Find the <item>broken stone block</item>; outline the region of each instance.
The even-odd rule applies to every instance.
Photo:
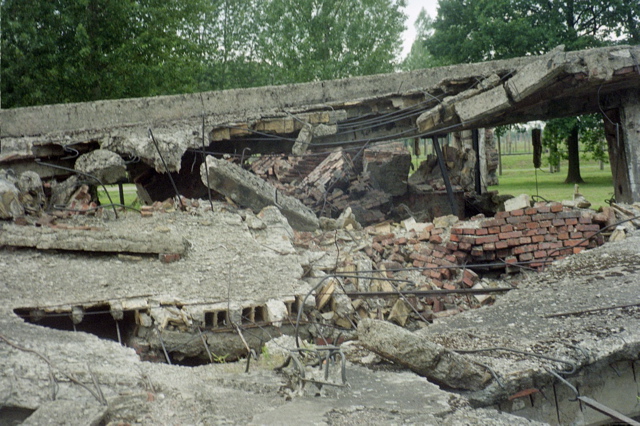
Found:
[[[19,199],[20,192],[14,184],[8,180],[0,177],[0,219],[10,219],[22,216],[24,215],[24,209]]]
[[[393,144],[374,148],[366,149],[364,153],[363,164],[364,171],[368,173],[374,188],[378,189],[393,196],[399,196],[404,195],[407,191],[407,182],[411,165],[411,155],[403,144]]]
[[[481,93],[468,99],[458,102],[455,106],[456,112],[463,123],[481,120],[501,112],[509,108],[510,104],[507,94],[503,86],[499,86]]]
[[[300,231],[315,231],[319,226],[318,220],[314,213],[295,198],[282,194],[274,187],[252,173],[245,170],[238,166],[227,161],[208,156],[201,168],[201,179],[206,186],[226,196],[239,205],[250,208],[256,213],[268,206],[277,206],[293,228]],[[207,172],[204,167],[208,167],[208,183],[207,180]]]
[[[402,299],[398,299],[395,304],[394,304],[388,317],[388,321],[392,321],[400,326],[404,327],[407,321],[410,314],[411,310],[408,304]]]
[[[267,310],[268,320],[272,325],[276,327],[281,327],[282,323],[288,316],[288,312],[285,303],[279,300],[271,299],[266,302],[266,306]]]
[[[530,198],[528,194],[522,194],[514,198],[509,199],[504,201],[505,211],[511,211],[521,209],[525,209],[530,207]]]
[[[94,426],[105,424],[106,418],[110,407],[95,400],[88,399],[86,400],[67,400],[60,399],[53,401],[48,401],[39,406],[37,410],[21,424],[28,425],[80,424]],[[60,422],[54,420],[60,418]]]
[[[98,149],[82,155],[78,157],[74,166],[77,171],[82,172],[95,177],[103,184],[113,184],[127,180],[126,167],[125,162],[119,155],[114,152],[103,149]]]
[[[403,328],[384,321],[368,319],[362,319],[358,327],[358,334],[359,342],[366,348],[385,358],[402,365],[438,384],[446,386],[450,388],[464,390],[479,390],[485,388],[491,378],[489,373],[469,361],[463,356],[449,350],[442,346],[427,340]]]

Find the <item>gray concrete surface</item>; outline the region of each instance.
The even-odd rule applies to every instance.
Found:
[[[21,407],[39,411],[38,417],[60,422],[59,407],[69,407],[65,418],[84,415],[101,416],[102,399],[108,401],[107,421],[146,424],[401,424],[534,424],[513,414],[521,414],[552,424],[560,418],[583,424],[601,419],[582,413],[576,402],[557,408],[548,401],[563,401],[572,396],[545,368],[566,370],[570,361],[579,370],[565,377],[595,399],[608,405],[607,395],[622,400],[636,384],[628,362],[636,360],[640,349],[640,310],[637,306],[603,310],[614,306],[639,304],[640,235],[574,256],[542,273],[525,276],[517,289],[498,299],[495,305],[440,319],[414,335],[452,350],[478,350],[492,347],[511,348],[567,361],[561,362],[496,350],[462,355],[473,363],[491,368],[504,388],[495,379],[482,391],[461,394],[443,390],[419,376],[386,363],[360,366],[371,354],[352,342],[344,347],[351,362],[346,366],[350,387],[293,395],[284,391],[289,386],[285,376],[272,371],[281,359],[265,356],[245,374],[244,363],[212,364],[196,367],[174,366],[140,361],[134,350],[90,334],[51,329],[24,322],[13,313],[14,308],[50,307],[52,312],[67,306],[90,306],[107,301],[112,308],[137,306],[154,311],[162,306],[179,306],[194,321],[203,321],[201,303],[238,309],[245,304],[288,298],[310,289],[301,279],[311,260],[335,265],[335,253],[325,256],[294,248],[287,240],[288,231],[265,217],[263,225],[250,211],[229,211],[227,206],[216,202],[214,212],[201,208],[183,213],[156,213],[149,219],[132,214],[118,220],[77,218],[75,224],[99,224],[125,232],[170,232],[185,238],[191,243],[184,259],[164,265],[154,257],[134,259],[112,255],[2,248],[0,256],[0,399],[5,407]],[[538,413],[513,394],[535,388],[540,392],[530,397]],[[566,314],[547,319],[549,314]],[[481,411],[471,406],[486,406]]]

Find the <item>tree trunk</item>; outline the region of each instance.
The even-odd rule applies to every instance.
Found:
[[[583,179],[581,178],[579,158],[579,129],[576,122],[576,124],[571,130],[567,140],[568,156],[568,174],[565,183],[584,183]]]

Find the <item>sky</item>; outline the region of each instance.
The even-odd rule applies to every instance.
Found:
[[[407,28],[403,34],[403,45],[402,58],[406,57],[416,36],[414,24],[417,17],[421,9],[424,8],[431,17],[435,18],[437,11],[438,0],[407,0],[407,5],[404,11],[408,18],[406,22],[406,26]]]

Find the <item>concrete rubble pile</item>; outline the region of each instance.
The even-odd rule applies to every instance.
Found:
[[[262,156],[251,163],[251,170],[257,175],[266,180],[279,190],[300,200],[320,217],[336,218],[349,207],[360,224],[367,225],[378,223],[390,218],[397,219],[411,214],[425,221],[452,211],[446,201],[445,183],[435,156],[430,154],[412,174],[411,154],[403,144],[393,143],[370,147],[355,152],[340,148],[326,155],[308,157]],[[470,149],[459,150],[451,146],[446,146],[443,151],[444,159],[454,192],[460,195],[473,189],[473,173],[475,162],[475,153]],[[458,204],[462,204],[462,199],[457,199]]]

